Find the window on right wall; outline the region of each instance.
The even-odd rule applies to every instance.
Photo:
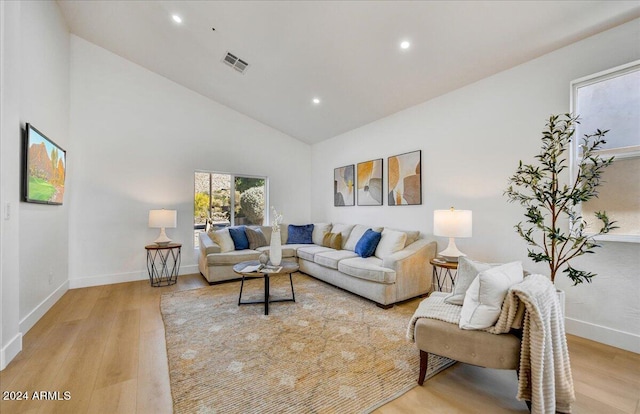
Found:
[[[604,136],[607,142],[599,152],[602,156],[615,156],[614,162],[604,172],[602,178],[604,184],[599,191],[599,197],[581,204],[582,216],[595,234],[597,229],[594,216],[594,212],[605,210],[610,219],[617,221],[618,228],[608,234],[596,237],[598,240],[632,242],[640,242],[640,60],[625,65],[572,81],[571,86],[571,112],[580,116],[571,150],[571,176],[575,178],[577,163],[581,154],[579,144],[585,134],[593,134],[597,129],[610,131]]]

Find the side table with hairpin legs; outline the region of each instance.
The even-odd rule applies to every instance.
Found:
[[[153,244],[145,246],[147,253],[147,267],[150,280],[151,286],[156,287],[176,284],[181,260],[181,243],[169,243],[163,245]]]
[[[432,291],[438,291],[449,292],[453,291],[453,287],[455,286],[455,281],[457,274],[458,262],[449,262],[435,258],[429,261],[433,268],[432,281]]]

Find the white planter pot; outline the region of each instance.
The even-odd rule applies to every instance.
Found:
[[[279,231],[272,231],[270,243],[270,253],[269,253],[271,264],[275,266],[279,266],[281,262],[282,258],[282,251],[280,233]]]

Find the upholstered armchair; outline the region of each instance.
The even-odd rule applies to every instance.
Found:
[[[454,324],[434,319],[422,318],[417,321],[415,327],[415,337],[416,345],[420,352],[420,371],[418,384],[423,385],[427,367],[429,354],[444,356],[453,360],[478,366],[495,369],[518,370],[519,366],[521,342],[520,338],[521,334],[521,329],[512,329],[510,333],[500,334],[494,334],[477,330],[463,330]],[[521,324],[523,311],[522,311],[517,325]]]
[[[445,293],[435,292],[421,303],[413,316],[407,332],[408,339],[413,340],[420,353],[420,367],[418,383],[423,386],[430,353],[457,361],[487,368],[515,370],[518,375],[518,399],[524,400],[533,413],[546,413],[551,412],[570,413],[572,403],[575,399],[562,313],[555,288],[546,276],[536,274],[525,277],[523,281],[512,285],[497,307],[499,315],[495,324],[476,328],[465,319],[469,295],[475,296],[478,292],[472,292],[479,280],[489,284],[490,280],[482,278],[491,275],[490,271],[480,272],[468,290],[462,306],[445,302],[449,299]],[[480,290],[480,298],[486,299],[487,295]],[[496,266],[494,273],[505,270]],[[471,315],[480,313],[476,308]]]

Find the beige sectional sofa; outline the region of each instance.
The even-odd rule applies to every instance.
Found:
[[[314,223],[312,238],[313,244],[287,244],[287,225],[281,225],[282,259],[298,262],[301,271],[316,278],[376,302],[380,307],[390,307],[395,303],[428,293],[431,286],[432,270],[429,260],[435,256],[436,242],[420,237],[419,231],[406,231],[361,225],[343,224]],[[243,261],[256,260],[262,252],[269,250],[269,246],[223,252],[220,246],[213,241],[211,233],[200,233],[199,270],[210,284],[239,278],[233,271],[233,265]],[[364,258],[354,252],[356,244],[365,231],[370,228],[383,233],[374,255]],[[341,249],[334,249],[322,245],[324,236],[329,232],[340,233],[342,238]],[[260,226],[266,240],[270,240],[272,230],[270,226]]]

